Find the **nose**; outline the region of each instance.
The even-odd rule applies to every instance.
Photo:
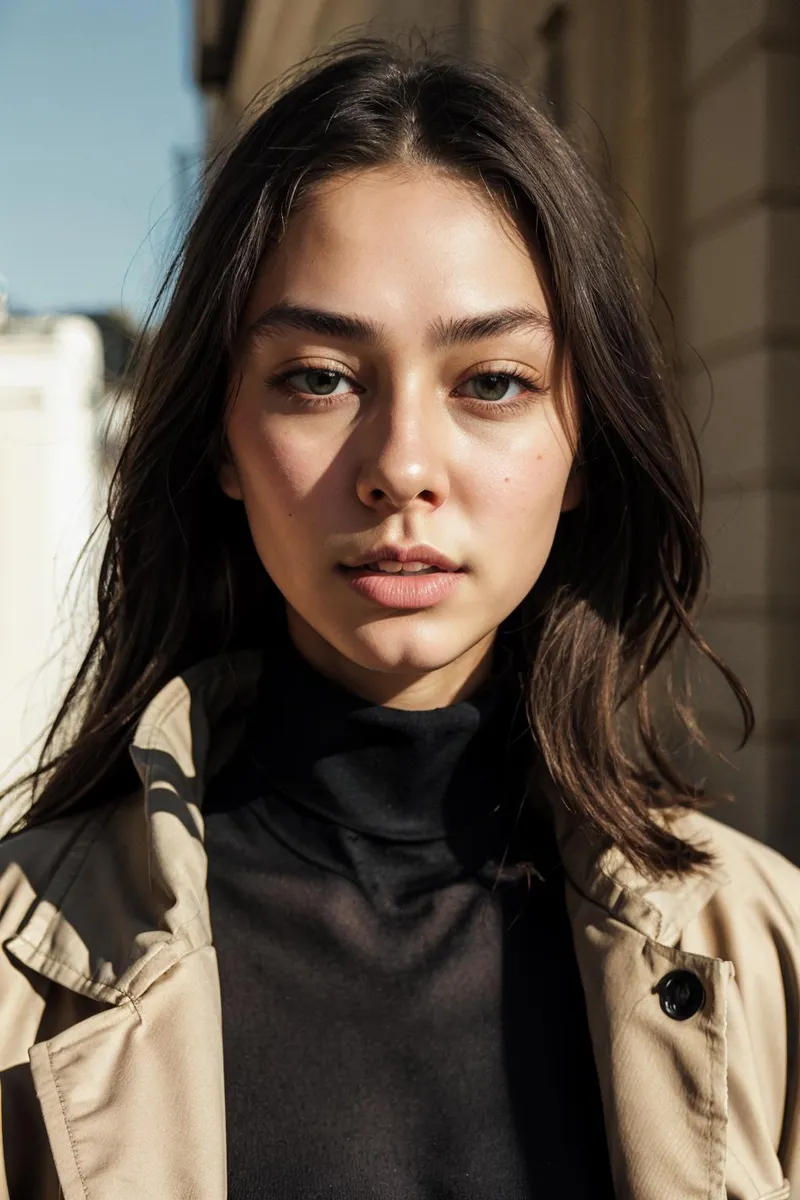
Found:
[[[447,462],[447,426],[443,403],[432,395],[420,395],[418,389],[407,388],[377,400],[371,419],[362,426],[362,439],[359,446],[358,497],[365,506],[379,510],[400,511],[417,502],[434,510],[446,501],[449,489]]]

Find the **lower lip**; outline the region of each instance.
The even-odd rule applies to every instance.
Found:
[[[464,572],[452,571],[414,576],[382,574],[367,570],[355,570],[342,567],[340,570],[350,587],[360,595],[384,607],[396,609],[413,609],[435,605],[452,594]]]

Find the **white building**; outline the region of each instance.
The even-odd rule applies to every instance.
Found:
[[[9,317],[0,327],[0,788],[33,764],[47,722],[52,716],[86,644],[95,590],[96,561],[71,579],[79,554],[100,516],[103,502],[98,465],[97,416],[104,391],[104,349],[98,325],[83,316]]]

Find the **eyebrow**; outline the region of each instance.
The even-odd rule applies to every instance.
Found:
[[[369,318],[298,305],[285,301],[267,308],[246,330],[246,338],[250,342],[283,330],[297,330],[315,333],[321,336],[360,343],[374,350],[381,350],[387,345],[388,339],[385,327]],[[552,334],[552,326],[546,314],[535,308],[523,306],[468,316],[447,319],[437,318],[426,329],[426,339],[432,349],[439,350],[519,331]]]

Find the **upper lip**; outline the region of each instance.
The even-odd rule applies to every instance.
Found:
[[[430,545],[420,545],[404,547],[385,544],[369,552],[345,561],[343,565],[354,567],[362,566],[371,563],[388,560],[394,560],[402,563],[413,562],[419,562],[432,566],[436,566],[447,571],[457,571],[461,569],[458,564],[440,551]]]

